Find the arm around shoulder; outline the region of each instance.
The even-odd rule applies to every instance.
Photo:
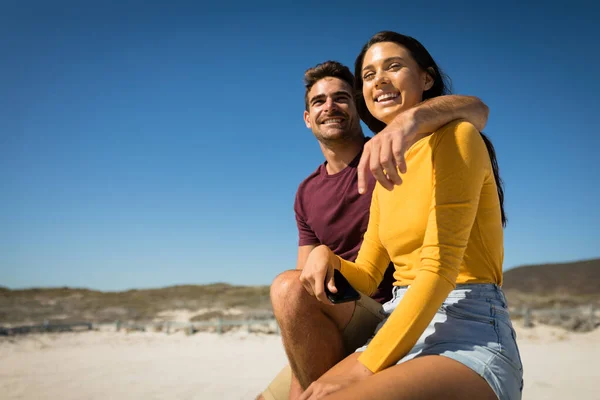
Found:
[[[485,103],[479,98],[474,96],[456,95],[446,95],[429,99],[412,108],[410,111],[417,127],[418,133],[428,133],[436,130],[454,120],[460,119],[464,119],[470,122],[477,130],[482,131],[485,127],[487,123],[489,113],[489,109]]]

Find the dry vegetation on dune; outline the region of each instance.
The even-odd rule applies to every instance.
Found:
[[[270,310],[269,291],[268,286],[234,286],[221,283],[208,285],[195,285],[175,286],[157,289],[131,290],[120,292],[104,292],[85,289],[63,288],[39,288],[19,290],[0,289],[0,322],[14,324],[47,321],[91,321],[95,322],[134,321],[148,321],[156,318],[159,313],[171,310],[225,309],[234,307],[242,310]]]
[[[66,288],[39,288],[20,290],[0,289],[0,325],[10,325],[49,322],[112,322],[116,320],[134,322],[179,318],[168,313],[173,310],[189,311],[187,318],[192,321],[202,321],[219,318],[228,319],[261,318],[270,315],[269,286],[234,286],[222,283],[207,285],[184,285],[155,289],[133,290],[118,292],[104,292],[86,289]],[[518,267],[505,272],[504,286],[511,309],[519,310],[525,307],[535,310],[563,308],[596,305],[600,311],[600,259],[569,263]],[[580,326],[587,316],[583,313],[580,317],[559,317],[546,323],[562,325],[566,328]],[[236,313],[232,314],[224,311],[235,307]]]
[[[504,273],[504,288],[514,318],[524,317],[524,322],[528,324],[537,323],[555,326],[571,331],[585,332],[595,330],[600,324],[600,272],[600,259],[589,260],[567,263],[535,265],[518,267]],[[528,314],[523,314],[527,310]]]
[[[600,259],[594,259],[567,263],[533,265],[514,268],[504,273],[504,288],[511,307],[520,307],[525,306],[536,309],[564,307],[574,307],[593,304],[600,307]]]

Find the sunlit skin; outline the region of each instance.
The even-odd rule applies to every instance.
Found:
[[[423,92],[429,89],[433,84],[433,79],[428,73],[420,68],[407,49],[393,42],[383,42],[375,44],[366,52],[363,62],[362,74],[363,82],[363,94],[367,107],[373,116],[384,123],[389,124],[400,113],[414,106],[422,101]]]

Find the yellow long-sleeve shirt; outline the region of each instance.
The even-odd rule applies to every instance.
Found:
[[[412,285],[400,303],[358,360],[373,372],[377,372],[395,363],[410,351],[450,292],[459,283],[502,283],[503,233],[497,188],[486,146],[479,132],[469,122],[455,121],[415,143],[406,153],[407,171],[401,184],[389,192],[378,184],[373,193],[369,224],[356,262],[341,260],[341,271],[353,286],[364,293],[372,293],[377,287],[390,260],[395,264],[396,286]]]

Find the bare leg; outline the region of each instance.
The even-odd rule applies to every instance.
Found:
[[[299,281],[300,271],[294,270],[285,272],[276,277],[271,287],[271,299],[275,316],[280,326],[282,339],[293,373],[303,390],[344,357],[345,351],[341,333],[352,317],[356,303],[347,303],[335,305],[329,305],[321,303],[314,297],[308,294]],[[294,377],[291,384],[294,392]],[[290,399],[294,398],[291,393]]]
[[[326,397],[327,400],[375,399],[380,400],[419,400],[424,399],[469,400],[473,399],[490,400],[497,400],[496,395],[486,381],[476,373],[459,362],[443,356],[423,356],[401,364],[393,366],[359,382],[351,385]],[[332,368],[324,377],[343,374],[353,365],[360,354],[354,353]]]
[[[292,373],[291,387],[290,388],[289,395],[287,399],[279,399],[279,398],[276,400],[282,400],[295,399],[299,398],[302,393],[303,393],[303,389],[297,379]],[[256,400],[266,400],[262,394],[261,394],[256,397]]]
[[[290,390],[289,399],[297,399],[300,397],[304,390],[300,384],[300,383],[292,371],[292,378]]]

